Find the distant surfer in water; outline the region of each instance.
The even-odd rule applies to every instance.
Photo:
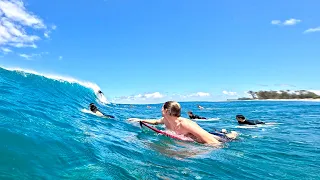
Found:
[[[248,120],[242,115],[236,115],[236,118],[239,124],[243,124],[254,125],[261,124],[265,124],[264,122],[257,120]]]
[[[205,108],[199,105],[198,106],[199,109],[203,109]]]
[[[164,124],[167,130],[173,131],[174,132],[179,135],[183,135],[191,138],[196,141],[200,143],[214,145],[219,145],[226,140],[225,139],[225,138],[221,136],[212,134],[208,132],[199,126],[197,123],[185,118],[181,118],[181,107],[179,103],[175,101],[168,101],[166,102],[165,102],[162,108],[162,118],[157,120],[142,120],[134,118],[129,119],[129,121],[140,121],[151,124]],[[235,139],[238,135],[235,131],[231,131],[231,133],[223,135],[227,138],[231,139]]]
[[[98,109],[94,103],[90,103],[89,107],[92,112],[99,116],[109,118],[114,118],[114,116],[110,115],[106,115],[104,114]]]
[[[201,117],[197,115],[194,115],[190,110],[188,113],[190,119],[207,119],[205,117]]]

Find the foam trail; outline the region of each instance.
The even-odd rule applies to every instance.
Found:
[[[272,123],[261,124],[253,125],[248,125],[236,126],[236,128],[241,128],[246,129],[257,128],[266,127],[270,127],[278,124],[280,123],[274,123],[270,122]]]
[[[209,118],[207,119],[194,119],[192,120],[199,121],[216,121],[221,119],[219,118]]]
[[[99,100],[102,104],[109,104],[108,100],[106,98],[103,94],[99,95],[98,94],[99,89],[100,91],[100,87],[96,84],[91,82],[83,81],[78,80],[71,77],[67,77],[63,76],[48,74],[40,73],[33,70],[18,68],[10,68],[0,67],[9,71],[15,71],[30,74],[32,74],[45,77],[46,78],[59,81],[62,82],[76,83],[80,85],[93,90]]]

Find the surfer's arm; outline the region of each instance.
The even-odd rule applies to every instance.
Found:
[[[257,120],[254,122],[257,124],[266,124],[264,122]]]
[[[196,137],[199,142],[207,144],[218,144],[219,142],[218,140],[213,137],[214,136],[202,128],[196,123],[192,122],[193,123],[186,122],[184,122],[181,124],[184,129],[189,133]]]
[[[104,117],[107,118],[116,118],[114,116],[110,115],[108,115],[104,114]]]
[[[146,123],[155,125],[160,124],[164,124],[163,118],[159,119],[141,119],[135,118],[131,118],[127,120],[135,122],[141,121]]]

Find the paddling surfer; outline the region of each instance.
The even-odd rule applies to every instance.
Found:
[[[257,120],[248,120],[244,117],[246,116],[240,115],[236,115],[236,118],[239,124],[255,125],[260,124],[265,124],[264,122]]]
[[[166,128],[167,129],[174,132],[179,135],[183,135],[191,138],[200,143],[206,144],[219,145],[223,141],[221,136],[211,134],[199,126],[197,123],[185,118],[181,118],[181,107],[179,103],[175,101],[168,101],[166,102],[165,102],[162,108],[162,118],[157,120],[142,120],[134,118],[129,119],[129,121],[140,121],[151,124],[164,124]],[[231,133],[225,135],[229,138],[231,139],[235,139],[238,135],[235,131],[231,131]]]
[[[197,115],[193,114],[193,112],[189,111],[188,114],[189,118],[192,119],[207,119],[205,117],[201,117]]]
[[[90,108],[90,112],[91,111],[97,115],[101,117],[112,118],[113,118],[115,117],[111,115],[107,115],[103,113],[98,109],[94,103],[90,103],[89,108]]]

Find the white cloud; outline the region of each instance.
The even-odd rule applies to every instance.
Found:
[[[237,95],[237,92],[233,92],[224,90],[222,93],[226,95],[233,96]]]
[[[281,21],[279,20],[273,20],[272,19],[271,24],[276,25],[281,24]]]
[[[272,20],[271,23],[273,25],[279,25],[290,26],[295,25],[301,22],[301,20],[292,18],[287,20],[286,19],[283,23],[281,20]]]
[[[28,60],[30,60],[32,56],[32,55],[23,54],[19,54],[19,56],[24,58]]]
[[[196,92],[198,93],[189,94],[191,95],[186,95],[186,97],[206,97],[210,96],[210,93],[202,92]]]
[[[184,101],[204,100],[203,97],[206,100],[211,97],[211,94],[210,93],[202,92],[193,93],[185,95],[177,94],[170,94],[170,95],[166,93],[164,94],[159,92],[155,92],[153,93],[137,94],[135,95],[118,97],[113,99],[112,102],[119,103],[135,103],[139,104],[156,103],[162,103],[169,100]]]
[[[49,36],[49,32],[45,32],[44,35],[47,39],[48,38],[51,36]]]
[[[52,25],[51,29],[52,28],[54,30],[56,30],[57,26],[56,25]]]
[[[143,101],[153,99],[159,99],[165,97],[165,95],[158,92],[154,92],[155,93],[136,94],[138,95],[125,96],[119,97],[114,99],[114,101],[141,101],[141,100]]]
[[[294,19],[292,18],[288,20],[287,20],[282,24],[285,25],[293,25],[297,24],[301,22],[302,21],[298,19]]]
[[[153,99],[158,98],[162,98],[165,96],[158,92],[154,92],[156,93],[145,94],[144,97],[147,98],[155,98]]]
[[[9,53],[13,51],[11,49],[2,47],[1,50],[4,54],[8,54]]]
[[[43,56],[43,55],[50,54],[47,52],[40,52],[42,53],[38,53],[26,54],[19,54],[19,56],[28,60],[30,60],[34,58],[39,58]]]
[[[320,32],[320,26],[315,28],[310,28],[304,31],[304,33],[309,33]]]
[[[39,18],[35,15],[30,12],[28,12],[24,5],[24,3],[20,0],[0,0],[0,46],[11,46],[19,48],[23,47],[27,47],[38,48],[35,44],[36,41],[40,40],[40,36],[29,34],[29,29],[38,30],[45,29],[47,28],[42,19]]]

